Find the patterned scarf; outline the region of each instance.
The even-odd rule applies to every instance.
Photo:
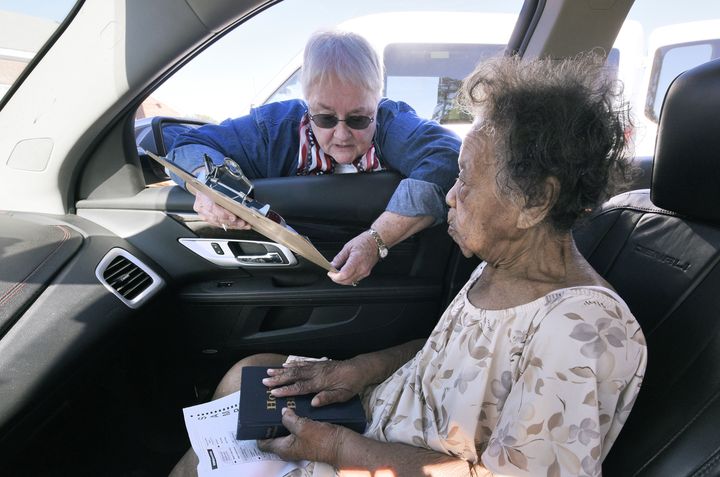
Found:
[[[297,171],[296,175],[312,175],[329,174],[333,173],[338,165],[331,156],[327,155],[318,145],[311,128],[308,114],[304,115],[299,128],[300,142]],[[384,170],[376,153],[374,142],[367,152],[355,160],[350,166],[354,166],[355,172],[371,172]]]

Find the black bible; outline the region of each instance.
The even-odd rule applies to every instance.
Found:
[[[250,366],[242,368],[242,374],[236,439],[240,440],[273,438],[288,435],[289,431],[281,423],[281,412],[284,407],[293,409],[297,415],[318,421],[329,422],[349,428],[360,433],[364,432],[366,425],[366,417],[360,400],[357,395],[345,402],[331,404],[319,407],[312,407],[310,403],[314,394],[310,394],[287,397],[275,397],[270,394],[270,389],[262,383],[262,379],[268,377],[267,372],[268,367],[256,366]]]

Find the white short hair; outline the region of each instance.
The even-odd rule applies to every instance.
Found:
[[[383,67],[375,50],[365,38],[355,33],[335,30],[316,31],[309,39],[304,50],[301,78],[302,91],[306,99],[314,85],[322,84],[328,80],[337,79],[343,83],[355,85],[375,94],[379,100],[382,94],[384,79]]]

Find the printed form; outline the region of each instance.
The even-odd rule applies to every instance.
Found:
[[[199,459],[198,472],[199,477],[231,476],[260,477],[293,475],[298,476],[306,475],[303,471],[307,462],[284,462],[277,455],[259,450],[255,440],[236,440],[235,436],[237,427],[239,391],[232,394],[210,402],[189,407],[183,409],[185,422],[192,447]]]

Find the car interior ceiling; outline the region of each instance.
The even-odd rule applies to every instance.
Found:
[[[77,465],[76,475],[164,475],[188,446],[180,408],[207,399],[224,371],[238,356],[263,351],[267,341],[259,340],[222,352],[208,345],[237,332],[238,315],[227,319],[217,304],[203,301],[203,295],[244,302],[253,291],[238,290],[238,271],[220,271],[209,280],[203,280],[204,261],[196,257],[178,263],[163,244],[190,230],[201,238],[210,232],[202,224],[186,219],[182,213],[192,209],[192,197],[176,188],[145,188],[132,134],[132,110],[103,130],[78,179],[77,213],[65,217],[0,212],[4,257],[0,279],[0,362],[14,379],[12,399],[0,408],[0,472],[9,475],[65,475]],[[719,309],[720,216],[714,206],[720,198],[713,155],[720,147],[720,140],[711,126],[720,107],[720,60],[687,72],[673,83],[663,104],[655,158],[635,158],[640,169],[633,190],[616,196],[574,232],[580,250],[626,301],[643,328],[649,347],[649,365],[637,404],[604,465],[605,475],[720,475],[720,435],[714,428],[720,417],[720,331],[711,311]],[[399,246],[376,282],[370,282],[367,293],[375,300],[363,315],[369,321],[380,308],[397,307],[398,322],[387,329],[387,341],[377,340],[376,348],[408,335],[409,313],[424,317],[413,333],[420,337],[432,324],[431,319],[462,285],[476,261],[463,259],[438,227]],[[312,178],[323,188],[350,194],[348,201],[321,205],[317,212],[328,220],[321,224],[304,217],[299,198],[304,193],[298,182],[286,182],[281,196],[275,179],[258,180],[256,196],[291,217],[301,233],[326,238],[317,246],[329,257],[382,207],[399,177],[390,175],[368,183]],[[109,249],[126,249],[160,274],[156,279],[170,283],[179,275],[185,282],[165,288],[140,308],[121,307],[117,298],[98,285],[94,271]],[[306,287],[308,295],[287,298],[295,313],[321,321],[326,318],[297,304],[317,298],[330,313],[357,313],[342,297],[326,297],[327,289],[313,287],[318,280],[306,263],[298,275],[269,274],[265,280],[283,288]],[[371,333],[350,329],[348,340],[320,335],[278,350],[310,353],[319,346],[341,358],[368,344]],[[221,31],[249,12],[248,7],[227,0],[219,10],[206,1],[186,1],[208,29],[205,36]],[[542,31],[548,27],[537,19],[525,23],[539,34],[531,40],[518,38],[528,56],[563,51],[562,44],[575,35],[573,29]],[[236,312],[244,319],[266,318],[267,336],[292,324],[298,317],[263,304]],[[378,191],[366,209],[354,209],[351,198],[370,188]],[[153,223],[153,234],[137,234],[136,211]],[[577,14],[578,2],[546,2],[561,7],[555,16]],[[209,332],[187,317],[195,314],[222,324]],[[410,275],[404,287],[393,287],[395,276]],[[626,13],[633,1],[624,0],[613,7]],[[416,302],[414,309],[395,301],[397,297]],[[421,262],[412,261],[417,254],[431,257]],[[345,220],[343,228],[332,226],[333,220]]]

